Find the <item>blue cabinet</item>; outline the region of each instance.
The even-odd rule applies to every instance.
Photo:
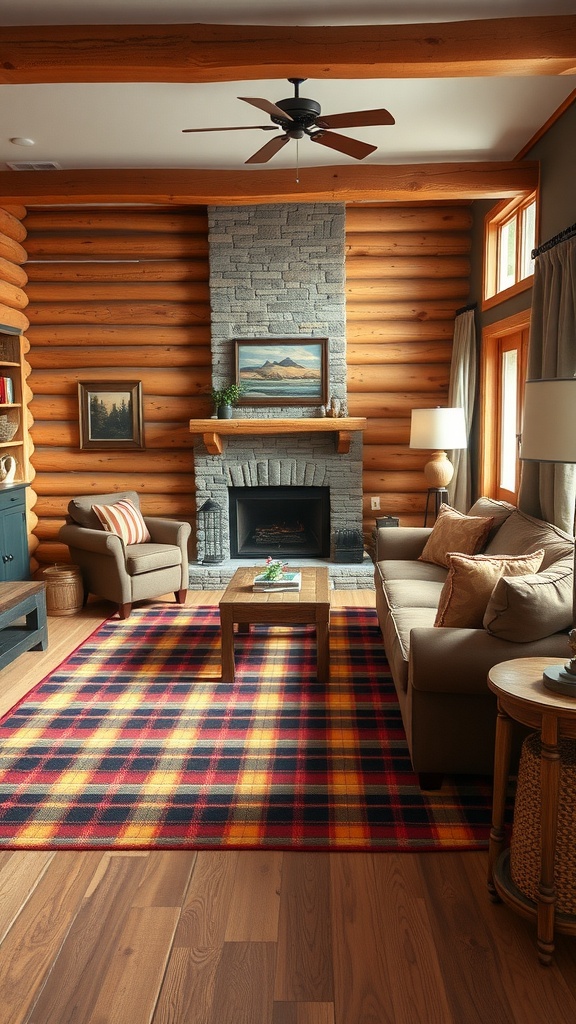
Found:
[[[0,581],[6,582],[29,579],[30,572],[26,517],[26,490],[27,484],[19,483],[4,486],[0,485]]]

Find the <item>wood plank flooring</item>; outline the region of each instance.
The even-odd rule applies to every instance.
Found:
[[[370,854],[186,851],[142,853],[0,852],[0,1024],[542,1024],[572,1024],[576,1018],[576,939],[558,935],[556,963],[548,969],[537,964],[534,924],[489,901],[486,886],[486,853]],[[78,615],[49,619],[49,650],[27,653],[0,674],[0,712],[4,712],[96,628],[111,606],[95,602]],[[334,591],[333,605],[373,605],[373,591]],[[189,605],[218,603],[219,592],[191,592]]]

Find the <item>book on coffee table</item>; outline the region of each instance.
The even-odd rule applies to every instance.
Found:
[[[277,592],[300,591],[301,587],[301,573],[296,571],[285,572],[277,579],[273,580],[265,578],[264,574],[260,574],[255,577],[253,583],[253,590],[256,592]]]

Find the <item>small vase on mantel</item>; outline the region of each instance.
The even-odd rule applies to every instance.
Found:
[[[217,412],[217,418],[222,419],[228,419],[232,418],[232,406],[228,404],[218,405]]]

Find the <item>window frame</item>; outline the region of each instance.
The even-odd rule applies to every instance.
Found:
[[[518,436],[522,419],[524,383],[526,379],[530,317],[530,308],[485,327],[482,332],[482,342],[480,376],[480,443],[479,480],[480,492],[488,497],[517,504],[519,485],[519,460],[517,456],[516,490],[512,493],[500,486],[501,421],[502,417],[501,358],[503,353],[514,347],[519,351],[517,389],[517,419],[516,432]],[[513,339],[518,334],[518,341]]]
[[[524,245],[524,211],[535,204],[534,231],[534,247],[538,232],[539,211],[538,192],[534,191],[527,196],[521,196],[501,202],[484,217],[484,230],[483,291],[482,309],[488,309],[532,287],[533,281],[533,274],[520,278]],[[516,222],[515,259],[515,280],[513,284],[498,291],[499,269],[500,271],[499,254],[502,229],[513,220]]]

